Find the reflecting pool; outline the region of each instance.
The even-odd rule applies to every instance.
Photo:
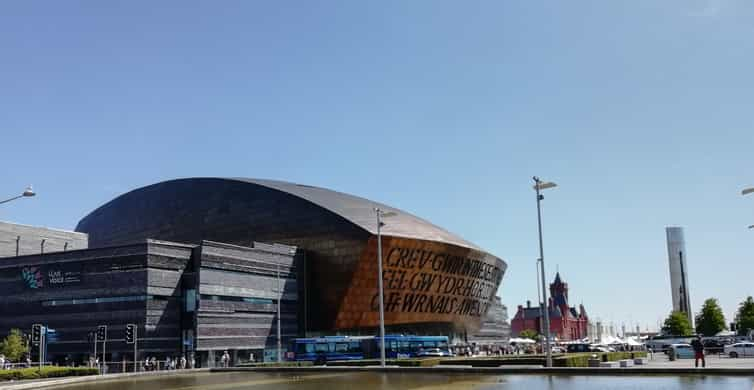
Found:
[[[483,390],[491,389],[558,390],[692,390],[754,389],[754,378],[744,377],[698,376],[600,376],[492,375],[433,373],[385,373],[369,372],[347,373],[262,373],[244,372],[240,373],[203,373],[163,377],[144,377],[119,380],[106,380],[84,384],[57,387],[68,390],[238,390],[248,389],[259,390],[284,389],[317,390],[383,390],[404,389],[427,390],[437,389],[460,390],[466,389]]]

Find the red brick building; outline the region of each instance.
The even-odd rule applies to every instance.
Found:
[[[557,272],[554,282],[550,286],[550,297],[548,301],[548,305],[550,320],[550,329],[551,335],[561,340],[575,340],[587,337],[588,317],[583,305],[579,305],[578,311],[575,307],[570,307],[568,303],[568,284],[563,282]],[[511,332],[514,337],[518,336],[521,331],[528,329],[541,333],[541,325],[544,321],[539,306],[532,307],[529,300],[526,307],[519,305],[516,313],[511,322]]]

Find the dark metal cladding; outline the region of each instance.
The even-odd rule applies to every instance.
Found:
[[[28,333],[33,324],[41,324],[53,330],[47,344],[48,360],[60,364],[82,364],[93,356],[94,345],[89,335],[101,325],[107,325],[107,361],[115,363],[113,370],[120,370],[120,361],[133,359],[133,346],[125,341],[126,324],[136,324],[139,360],[150,356],[159,358],[196,355],[197,363],[203,367],[212,366],[219,357],[218,351],[230,350],[235,363],[253,351],[260,359],[262,351],[272,349],[277,342],[276,312],[278,299],[281,303],[282,342],[286,345],[291,338],[299,336],[298,312],[299,308],[298,263],[295,247],[254,243],[246,247],[207,241],[194,245],[152,240],[143,243],[5,258],[0,261],[0,287],[3,297],[0,301],[0,335],[8,334],[13,327]],[[103,356],[100,342],[98,356]]]
[[[386,296],[393,293],[392,310],[385,314],[387,325],[415,325],[423,323],[446,323],[457,329],[472,329],[477,327],[499,285],[506,268],[506,263],[464,239],[407,212],[362,198],[322,188],[278,181],[240,178],[186,178],[157,183],[124,194],[97,209],[80,221],[75,230],[88,233],[90,246],[116,245],[151,238],[192,243],[208,240],[244,245],[257,241],[293,245],[301,249],[306,257],[300,296],[306,313],[302,326],[307,331],[331,332],[336,329],[367,329],[376,326],[376,318],[372,304],[377,282],[371,267],[376,259],[376,226],[375,207],[397,214],[385,220],[382,232],[386,239],[385,252],[395,249],[394,256],[404,256],[392,266],[386,263],[386,271],[403,279],[386,286]],[[433,263],[413,262],[406,256],[430,256],[438,257]],[[413,291],[409,278],[426,280],[420,290]],[[407,305],[403,299],[413,300]]]

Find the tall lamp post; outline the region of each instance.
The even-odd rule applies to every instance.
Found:
[[[4,200],[0,201],[0,204],[6,203],[23,197],[32,197],[36,195],[31,186],[30,186],[26,188],[26,189],[23,193],[17,196]]]
[[[552,367],[552,359],[550,341],[550,332],[549,309],[548,301],[546,293],[545,271],[543,249],[541,213],[541,201],[544,197],[540,192],[545,189],[556,187],[556,184],[552,182],[543,182],[535,175],[533,179],[535,183],[534,187],[536,194],[537,208],[539,241],[540,259],[539,257],[540,265],[541,287],[543,295],[544,309],[545,346],[546,354],[546,367]]]
[[[742,195],[744,195],[744,196],[749,194],[754,193],[754,187],[750,187],[742,190]],[[747,227],[750,229],[754,229],[754,225],[751,225]]]
[[[397,214],[394,212],[385,212],[379,208],[375,207],[374,210],[376,214],[377,222],[377,247],[378,277],[379,311],[380,339],[380,361],[381,367],[386,367],[385,340],[384,307],[383,277],[382,264],[382,259],[381,228],[383,225],[381,218],[391,217]]]

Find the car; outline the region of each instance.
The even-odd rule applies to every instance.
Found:
[[[695,353],[692,346],[690,344],[681,343],[677,344],[672,344],[670,347],[669,354],[670,360],[683,359],[687,358],[691,359],[695,358]]]
[[[571,353],[586,352],[593,352],[591,351],[591,347],[589,344],[583,343],[576,343],[572,344],[568,344],[566,348],[567,348],[567,352]]]
[[[552,346],[551,349],[551,353],[555,354],[558,353],[566,353],[566,349],[564,347],[560,346]]]
[[[450,356],[450,353],[439,348],[429,348],[421,350],[417,353],[418,358],[419,357],[446,357]]]
[[[730,345],[726,345],[723,349],[724,353],[732,358],[735,358],[749,356],[754,356],[754,343],[750,342],[741,342]]]
[[[705,353],[722,353],[725,345],[722,341],[714,339],[706,339],[708,340],[703,340],[704,350],[705,348]]]

